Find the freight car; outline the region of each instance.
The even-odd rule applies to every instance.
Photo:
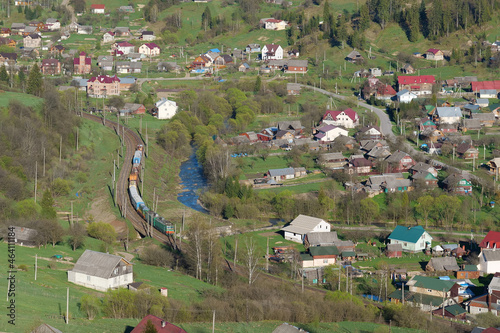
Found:
[[[139,215],[145,220],[147,224],[151,225],[160,232],[167,235],[172,234],[175,232],[173,224],[169,222],[158,214],[147,207],[140,195],[138,191],[137,184],[139,177],[140,164],[142,160],[143,152],[143,146],[138,144],[132,162],[133,166],[129,178],[129,193],[131,202]]]

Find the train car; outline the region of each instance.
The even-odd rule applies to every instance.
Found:
[[[139,207],[139,206],[144,203],[138,192],[137,188],[134,184],[134,186],[129,186],[129,192],[132,204],[137,211]]]
[[[154,223],[153,226],[162,233],[165,234],[174,234],[174,228],[173,224],[165,220],[163,217],[159,216],[160,217],[156,218]]]
[[[142,151],[136,150],[138,151],[135,151],[132,163],[135,164],[139,164],[141,163],[142,155]]]
[[[133,186],[136,187],[137,183],[137,181],[135,180],[130,180],[129,183],[129,188]]]
[[[140,204],[138,209],[137,210],[137,211],[141,217],[145,219],[146,215],[149,210],[149,208],[143,203],[141,204]]]
[[[137,145],[136,150],[143,151],[143,145]]]
[[[159,215],[155,212],[151,210],[150,210],[145,213],[145,219],[147,224],[153,225],[154,223],[155,217],[156,219]]]
[[[129,177],[129,181],[136,181],[138,180],[139,172],[139,168],[133,166],[131,173]]]

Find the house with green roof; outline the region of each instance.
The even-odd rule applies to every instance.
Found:
[[[443,316],[448,318],[455,319],[465,320],[465,319],[467,312],[463,307],[457,304],[452,304],[454,305],[445,306],[443,312],[443,308],[437,309],[433,311],[433,315],[438,316]]]
[[[335,264],[338,259],[336,258],[340,256],[340,252],[336,246],[320,246],[316,247],[309,247],[309,253],[300,253],[302,268],[318,267],[322,267]]]
[[[390,243],[388,244],[401,244],[403,251],[412,252],[418,252],[424,250],[429,247],[433,238],[430,234],[426,232],[422,226],[407,227],[399,225],[394,230],[389,236],[388,239]]]

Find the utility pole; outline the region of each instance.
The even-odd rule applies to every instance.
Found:
[[[36,282],[37,278],[37,253],[35,256],[35,274],[34,279]]]
[[[46,150],[44,146],[43,151],[43,162],[44,160],[43,165],[43,177],[45,177],[45,171],[46,155]]]
[[[267,237],[267,241],[266,254],[266,272],[269,272],[269,237]]]
[[[66,324],[69,324],[69,286],[67,289],[67,298],[66,315]]]
[[[71,213],[70,222],[72,226],[73,224],[73,201],[71,201]]]
[[[79,148],[79,128],[77,128],[76,139],[76,149],[78,152]]]
[[[216,332],[215,331],[215,310],[213,310],[213,318],[212,329],[212,333]]]
[[[59,160],[61,163],[62,157],[62,134],[60,137],[60,155]]]
[[[35,163],[35,182],[34,186],[35,184],[34,193],[34,200],[36,204],[37,200],[37,160]]]

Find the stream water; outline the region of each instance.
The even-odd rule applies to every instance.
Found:
[[[206,188],[207,184],[203,171],[202,165],[198,162],[195,149],[193,149],[189,159],[182,163],[180,167],[180,171],[179,175],[181,179],[181,184],[183,187],[183,191],[178,194],[178,201],[188,207],[200,212],[207,213],[209,212],[201,206],[199,202],[199,193]]]

